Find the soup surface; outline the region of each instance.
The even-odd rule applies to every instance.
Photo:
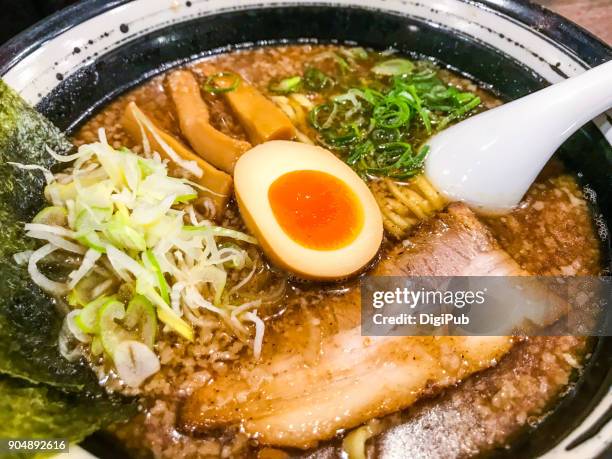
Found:
[[[200,314],[193,343],[161,331],[156,346],[162,368],[137,389],[124,387],[100,358],[91,360],[107,387],[142,397],[142,412],[126,424],[114,426],[112,432],[134,457],[340,457],[344,449],[365,447],[371,457],[466,457],[506,445],[525,428],[536,425],[559,398],[569,389],[590,351],[588,339],[572,337],[537,337],[516,342],[507,354],[482,371],[446,386],[428,382],[420,399],[405,410],[384,416],[374,416],[351,433],[340,429],[334,439],[309,445],[306,450],[267,446],[234,423],[189,431],[180,417],[181,407],[199,388],[243,374],[251,378],[258,367],[251,351],[252,340],[236,333],[214,314]],[[211,69],[239,74],[286,112],[303,142],[324,143],[340,156],[348,152],[336,139],[324,138],[314,111],[348,88],[364,84],[371,67],[384,60],[380,55],[360,57],[348,48],[304,45],[253,49],[222,54],[187,66],[203,87],[212,84],[221,89],[232,84],[230,77],[210,82]],[[553,158],[535,182],[519,208],[508,215],[483,219],[501,247],[524,270],[532,274],[567,275],[599,274],[601,267],[599,243],[587,202],[575,178]],[[263,361],[275,355],[299,355],[307,365],[316,366],[324,340],[347,328],[359,316],[358,277],[331,283],[305,282],[271,265],[258,247],[248,247],[255,268],[234,272],[229,284],[236,286],[249,275],[249,280],[239,287],[243,300],[259,301],[259,315],[267,323],[262,352]],[[382,269],[399,261],[398,251],[435,235],[437,226],[428,226],[443,207],[404,163],[371,165],[367,158],[353,166],[366,180],[382,210],[385,233],[382,249],[369,269]],[[142,152],[142,144],[129,135],[121,121],[129,102],[135,102],[156,124],[176,138],[188,143],[167,92],[166,75],[160,75],[112,102],[92,118],[74,136],[76,145],[95,142],[102,127],[111,145]],[[294,239],[305,238],[300,229],[312,224],[324,232],[335,231],[335,239],[316,237],[305,242],[323,249],[348,243],[355,234],[334,230],[340,220],[352,219],[357,227],[361,216],[351,203],[350,189],[334,194],[334,188],[322,174],[301,177],[322,193],[314,199],[322,224],[303,220],[292,207],[300,197],[293,192],[290,177],[270,189],[276,211]],[[222,97],[218,91],[201,91],[210,113],[210,124],[219,131],[243,142],[249,139],[248,129],[232,108],[230,99]],[[427,63],[418,63],[452,87],[478,95],[485,110],[502,102],[470,81]],[[290,78],[312,68],[322,72],[309,75],[323,89],[317,92],[292,91]],[[224,227],[247,232],[236,204],[232,199],[217,222]],[[429,134],[418,127],[391,141],[419,146]],[[325,75],[343,82],[344,87],[325,90]],[[349,201],[349,213],[337,213],[341,202]],[[441,128],[461,117],[436,121]],[[449,363],[449,373],[461,374],[455,367],[461,364]],[[401,203],[417,198],[414,208]],[[322,191],[328,184],[332,191],[327,196]],[[393,116],[401,118],[403,112],[397,108]],[[316,112],[324,116],[329,105]]]

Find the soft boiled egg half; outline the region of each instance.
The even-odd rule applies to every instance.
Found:
[[[332,153],[320,147],[289,141],[269,141],[255,147],[242,155],[236,164],[234,172],[235,191],[241,213],[249,229],[258,239],[266,255],[277,265],[303,278],[321,280],[332,280],[346,277],[359,271],[371,261],[379,249],[383,235],[382,217],[376,201],[367,186],[353,170]]]

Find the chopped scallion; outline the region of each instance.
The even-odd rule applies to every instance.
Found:
[[[303,79],[304,87],[308,90],[316,92],[327,90],[334,86],[334,80],[329,76],[320,70],[314,67],[310,67],[305,70]]]
[[[427,148],[419,148],[428,136],[467,115],[479,106],[480,100],[474,93],[460,90],[443,82],[429,63],[421,61],[415,63],[405,58],[394,58],[380,62],[370,69],[376,77],[357,79],[359,86],[354,87],[355,77],[341,77],[336,83],[337,87],[344,87],[344,92],[335,95],[312,109],[309,115],[310,124],[317,131],[319,142],[328,147],[344,158],[346,162],[364,177],[385,176],[401,179],[409,177],[421,171]]]
[[[208,77],[203,85],[203,89],[207,92],[213,94],[217,94],[229,92],[235,90],[239,85],[241,81],[240,76],[232,72],[220,72]]]
[[[279,81],[273,81],[269,84],[268,89],[272,92],[283,94],[288,94],[297,91],[301,85],[302,79],[300,76],[291,76],[293,77],[286,78]]]
[[[409,60],[404,58],[394,58],[381,62],[377,64],[372,68],[372,72],[377,75],[390,76],[403,75],[407,75],[411,73],[414,69],[415,65]]]

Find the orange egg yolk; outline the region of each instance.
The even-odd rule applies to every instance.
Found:
[[[341,180],[328,173],[312,170],[300,170],[286,173],[275,180],[269,188],[268,197],[273,213],[284,232],[296,242],[305,247],[318,250],[332,250],[341,248],[351,243],[362,229],[364,220],[362,206],[354,192]]]

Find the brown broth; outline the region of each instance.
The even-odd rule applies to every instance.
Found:
[[[589,345],[587,339],[567,337],[534,338],[515,346],[500,364],[468,379],[463,383],[417,403],[409,409],[378,421],[387,431],[368,442],[368,450],[376,457],[391,457],[401,451],[412,456],[441,457],[467,457],[505,444],[527,425],[537,423],[551,406],[567,389],[588,353]],[[163,369],[147,381],[139,392],[142,399],[142,412],[125,425],[116,426],[111,430],[135,457],[285,457],[279,450],[258,450],[257,443],[232,430],[204,438],[193,438],[182,434],[175,429],[176,408],[184,396],[209,379],[235,369],[231,363],[246,351],[246,346],[213,319],[209,328],[200,329],[195,342],[188,344],[162,333],[157,348]],[[577,181],[553,160],[531,188],[520,208],[508,216],[486,219],[505,250],[525,269],[535,274],[598,274],[601,268],[599,243],[588,207]],[[335,297],[338,291],[357,291],[358,281],[350,280],[340,284],[324,285],[291,281],[282,301],[266,307],[264,315],[269,316],[267,332],[274,336],[275,316],[282,314],[294,325],[292,333],[279,346],[302,342],[306,351],[316,355],[316,344],[323,334],[333,333],[346,314],[354,313],[354,304],[333,303],[335,322],[323,323],[317,320],[316,305],[325,297]],[[301,73],[307,62],[333,47],[305,45],[262,48],[224,54],[188,66],[202,82],[204,69],[210,64],[239,73],[265,93],[271,80]],[[126,146],[139,153],[140,149],[123,131],[119,120],[127,103],[134,101],[171,134],[181,137],[169,100],[164,93],[162,74],[118,98],[93,117],[75,134],[76,145],[96,141],[98,128],[105,127],[110,144],[116,147]],[[226,134],[245,139],[244,131],[223,99],[206,94],[213,125]],[[500,101],[470,81],[443,70],[440,74],[444,80],[460,88],[477,92],[487,109],[499,105]],[[337,457],[340,453],[337,441],[304,454],[313,457]],[[243,226],[234,203],[230,203],[222,224],[239,229]],[[278,281],[285,275],[271,270],[261,283]],[[385,248],[396,243],[386,239]]]

